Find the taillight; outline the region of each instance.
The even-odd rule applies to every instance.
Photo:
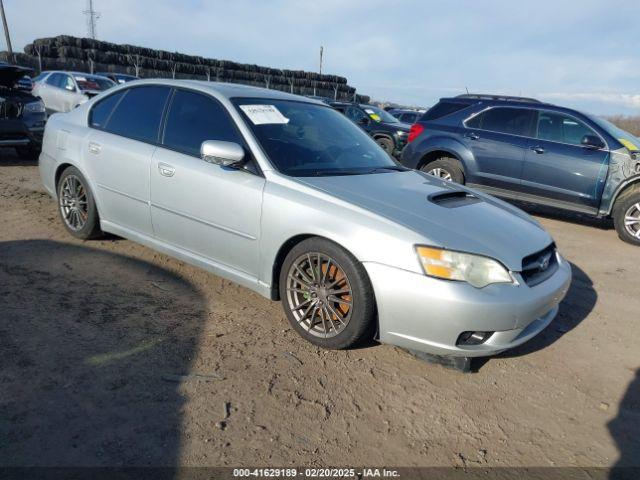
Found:
[[[418,123],[416,123],[411,126],[408,136],[407,141],[409,143],[416,139],[424,130],[424,126]]]

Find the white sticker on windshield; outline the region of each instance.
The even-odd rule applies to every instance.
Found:
[[[75,77],[76,81],[87,81],[86,77],[81,76],[77,76]]]
[[[258,104],[256,105],[240,105],[241,108],[255,125],[270,124],[286,124],[289,122],[289,118],[285,117],[274,105],[266,105]]]
[[[365,113],[366,112],[371,115],[371,114],[375,114],[375,112],[373,110],[369,109],[365,109]]]

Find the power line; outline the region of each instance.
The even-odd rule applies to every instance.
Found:
[[[83,11],[84,15],[86,16],[87,26],[87,31],[90,38],[96,39],[97,31],[96,27],[97,21],[100,17],[100,13],[95,11],[93,7],[93,0],[87,0],[87,9]]]

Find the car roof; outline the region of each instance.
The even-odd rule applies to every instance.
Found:
[[[215,92],[218,95],[228,99],[233,98],[259,98],[283,100],[290,100],[326,106],[326,104],[317,100],[276,90],[257,87],[240,84],[216,82],[212,82],[201,80],[191,80],[159,79],[143,79],[135,82],[135,86],[131,86],[128,88],[135,88],[147,84],[164,85],[176,87],[195,88],[199,90]],[[126,88],[123,84],[122,88]]]

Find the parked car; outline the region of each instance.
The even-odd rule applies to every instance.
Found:
[[[392,109],[388,111],[388,112],[400,121],[404,123],[411,124],[416,123],[422,116],[425,112],[424,110],[420,111],[419,110],[399,109]]]
[[[15,148],[19,156],[32,158],[36,156],[40,150],[46,117],[45,109],[43,102],[28,92],[16,87],[17,82],[33,70],[15,65],[0,64],[0,146]]]
[[[48,112],[50,113],[61,112],[67,112],[85,102],[90,98],[116,85],[112,80],[102,76],[77,72],[55,71],[47,71],[36,77],[33,93],[42,99]]]
[[[399,120],[382,109],[372,105],[363,105],[355,103],[343,102],[331,102],[330,105],[365,130],[387,154],[393,157],[398,157],[405,145],[411,125],[400,122]]]
[[[492,197],[398,165],[357,126],[323,103],[278,91],[238,85],[178,80],[142,80],[117,87],[65,114],[53,115],[46,127],[39,169],[45,189],[56,199],[62,223],[71,235],[85,240],[109,231],[206,269],[282,303],[290,324],[304,339],[326,348],[347,348],[375,334],[380,341],[419,351],[462,357],[490,355],[526,342],[550,324],[571,281],[570,264],[559,255],[551,237],[536,221],[518,209]]]
[[[94,74],[108,78],[114,82],[120,84],[140,79],[139,77],[131,75],[121,73],[107,72],[97,72]]]
[[[574,110],[526,98],[479,95],[463,95],[452,98],[444,98],[413,125],[401,160],[404,165],[505,198],[551,206],[602,217],[612,217],[618,234],[622,240],[640,246],[640,140],[603,119]]]

